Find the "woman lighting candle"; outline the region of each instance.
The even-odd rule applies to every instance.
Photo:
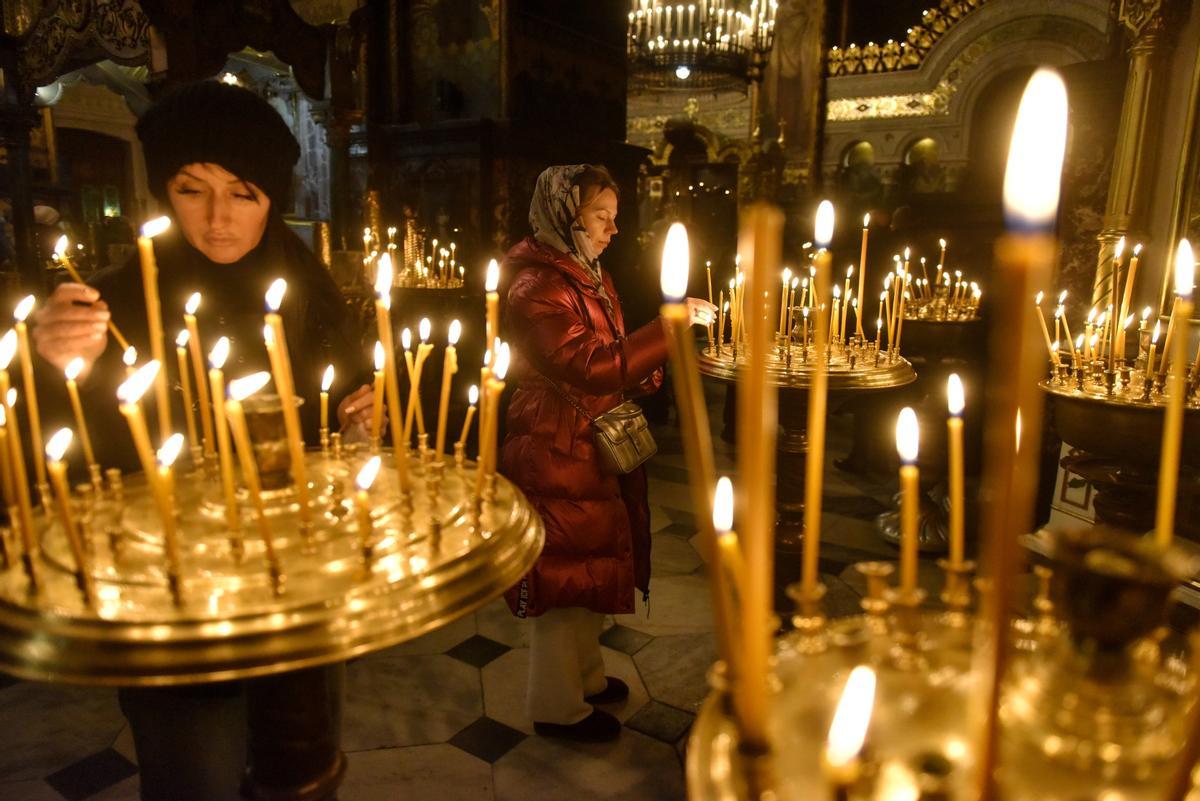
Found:
[[[1184,409],[1187,389],[1185,379],[1187,367],[1188,335],[1189,322],[1194,309],[1193,298],[1195,262],[1191,245],[1187,239],[1182,239],[1177,248],[1175,258],[1175,300],[1172,323],[1176,327],[1174,340],[1170,343],[1171,351],[1164,343],[1163,362],[1170,361],[1169,379],[1166,388],[1166,407],[1162,436],[1155,529],[1155,542],[1164,549],[1169,546],[1174,535],[1176,492],[1180,461]]]
[[[919,497],[919,473],[916,461],[918,456],[919,430],[916,414],[911,407],[904,407],[898,416],[896,428],[896,446],[901,462],[899,474],[901,493],[901,590],[907,597],[917,590],[918,532],[918,524],[920,508]]]

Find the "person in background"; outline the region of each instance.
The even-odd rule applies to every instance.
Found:
[[[605,167],[582,165],[548,167],[538,178],[528,217],[534,233],[509,250],[502,270],[511,281],[503,323],[516,353],[511,374],[517,386],[509,408],[500,471],[524,492],[545,523],[545,548],[531,572],[505,596],[516,616],[532,619],[528,711],[537,734],[587,741],[606,741],[618,737],[621,725],[613,715],[595,706],[622,701],[630,691],[624,681],[605,675],[599,641],[604,615],[634,612],[635,588],[648,595],[650,564],[649,512],[645,468],[620,476],[602,472],[590,421],[574,407],[576,403],[595,417],[616,407],[628,395],[652,393],[660,387],[667,354],[666,332],[659,318],[628,334],[611,276],[600,266],[599,258],[617,232],[618,186]],[[714,309],[706,300],[688,299],[693,323],[706,321]]]

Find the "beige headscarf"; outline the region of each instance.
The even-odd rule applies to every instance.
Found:
[[[601,269],[595,249],[578,217],[581,201],[580,188],[573,182],[588,165],[579,164],[547,167],[538,177],[529,211],[529,222],[535,238],[542,243],[571,256],[590,273],[600,293],[606,296],[603,286]]]

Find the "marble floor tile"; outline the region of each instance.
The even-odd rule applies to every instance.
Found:
[[[529,642],[530,621],[513,616],[504,598],[499,598],[482,607],[475,615],[478,634],[513,648],[527,647]]]
[[[682,710],[695,713],[708,693],[707,672],[717,657],[713,633],[659,636],[639,651],[633,658],[651,698]]]
[[[136,774],[86,799],[86,801],[139,801],[140,779]]]
[[[653,534],[672,523],[671,519],[662,508],[662,507],[652,502],[649,504],[650,512],[650,529]]]
[[[685,801],[686,795],[682,766],[673,747],[626,728],[615,742],[600,744],[578,744],[540,737],[528,738],[493,765],[496,801],[581,801]]]
[[[664,531],[654,535],[651,544],[651,576],[686,575],[695,571],[701,564],[701,558],[686,537]],[[673,524],[669,529],[678,524]]]
[[[648,497],[653,502],[668,507],[680,510],[692,510],[690,490],[687,484],[671,482],[650,478],[648,482]]]
[[[8,780],[41,779],[86,757],[109,747],[126,722],[117,705],[116,692],[110,689],[74,687],[27,682],[20,682],[0,691],[0,721],[19,721],[20,725],[0,725],[0,776]]]
[[[618,678],[626,682],[630,689],[628,698],[621,702],[603,705],[603,709],[614,715],[624,723],[649,702],[650,698],[634,661],[630,655],[607,648],[601,648],[602,652],[606,675]]]
[[[88,756],[46,777],[45,782],[70,801],[82,801],[125,780],[136,776],[138,772],[137,766],[111,748],[107,748]]]
[[[347,667],[342,745],[346,752],[444,742],[483,714],[479,670],[445,655],[420,657],[390,655],[360,660]]]
[[[527,734],[484,715],[451,738],[449,744],[490,764],[493,763],[526,738]]]
[[[474,667],[481,668],[508,651],[511,647],[481,635],[474,635],[447,651],[447,655]]]
[[[129,725],[125,725],[115,739],[111,747],[116,751],[127,759],[133,764],[137,764],[136,750],[133,737],[132,731]]]
[[[41,779],[0,783],[0,801],[64,801],[64,797],[58,793]],[[136,801],[135,795],[130,801]]]
[[[694,715],[656,701],[652,701],[641,708],[627,723],[628,727],[659,740],[673,745],[686,735],[695,717]]]
[[[474,615],[467,615],[451,623],[415,639],[378,652],[378,656],[397,655],[430,655],[444,653],[456,645],[477,633]],[[375,658],[374,655],[365,658]]]
[[[620,624],[654,636],[711,631],[713,625],[711,598],[706,576],[701,575],[665,576],[651,578],[648,616],[639,601],[638,613],[616,616],[616,621]]]
[[[338,797],[347,801],[398,801],[402,799],[435,799],[439,801],[489,801],[494,798],[491,769],[488,764],[447,743],[406,748],[374,750],[347,754],[348,769]]]
[[[652,636],[625,626],[617,624],[604,631],[600,638],[602,645],[624,653],[632,655],[654,638]]]

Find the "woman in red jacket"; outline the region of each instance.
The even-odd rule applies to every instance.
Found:
[[[660,387],[668,345],[660,319],[627,334],[612,279],[597,260],[617,231],[618,187],[604,167],[575,165],[548,168],[538,177],[529,217],[533,233],[507,253],[504,273],[511,278],[504,324],[518,355],[512,372],[519,383],[509,406],[501,472],[523,490],[546,523],[546,547],[531,572],[506,597],[515,615],[532,618],[528,711],[538,734],[594,741],[615,739],[621,728],[616,718],[592,705],[624,700],[629,688],[618,679],[605,676],[598,638],[604,615],[634,612],[634,587],[648,594],[650,550],[646,476],[642,468],[621,476],[605,474],[599,466],[590,422],[564,396],[564,392],[595,417],[616,407],[625,396],[652,393]],[[714,308],[704,300],[689,299],[693,322],[706,322]]]

